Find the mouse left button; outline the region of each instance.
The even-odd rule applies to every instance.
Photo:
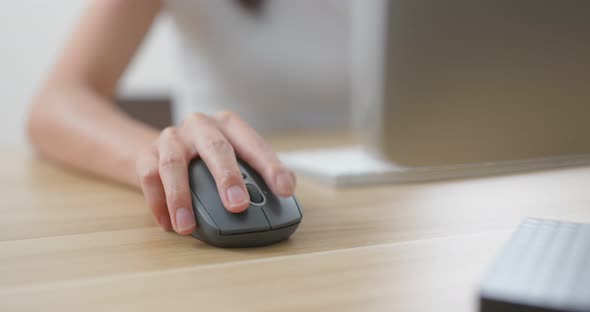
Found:
[[[214,215],[213,217],[214,221],[219,227],[221,235],[226,235],[239,234],[268,231],[271,227],[260,207],[250,206],[246,211],[236,214],[229,212],[223,208],[219,209],[207,210]]]
[[[189,175],[193,192],[193,196],[201,203],[203,208],[206,212],[219,231],[221,235],[241,234],[255,232],[261,232],[270,230],[270,225],[262,210],[258,207],[250,205],[248,209],[240,213],[233,213],[224,208],[224,205],[217,190],[215,180],[210,172],[203,162],[199,160],[191,164]]]
[[[192,194],[193,209],[197,224],[197,228],[213,230],[218,236],[220,233],[219,227],[217,225],[213,220],[207,210],[203,206],[197,197],[193,194]]]

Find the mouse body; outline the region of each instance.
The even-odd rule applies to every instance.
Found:
[[[198,158],[189,163],[189,177],[193,208],[197,224],[197,228],[191,235],[200,240],[217,247],[251,247],[264,246],[285,240],[296,231],[302,219],[302,211],[294,196],[283,198],[276,196],[266,184],[260,175],[243,161],[238,160],[238,165],[250,197],[250,205],[243,213],[232,213],[226,210],[219,195],[214,178],[202,159]]]

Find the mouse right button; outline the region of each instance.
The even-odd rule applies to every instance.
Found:
[[[292,196],[288,198],[273,198],[272,200],[268,200],[266,206],[265,204],[262,208],[271,225],[271,229],[278,229],[286,227],[291,225],[296,224],[301,222],[302,216],[299,208],[296,201]],[[270,203],[276,201],[277,204]]]

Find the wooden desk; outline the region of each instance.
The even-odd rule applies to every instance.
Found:
[[[4,149],[1,153],[0,197],[0,311],[95,310],[192,311],[472,311],[476,309],[477,284],[486,268],[519,222],[525,216],[545,217],[590,222],[590,168],[568,169],[516,175],[418,184],[392,185],[342,190],[336,190],[301,179],[297,194],[305,210],[304,221],[298,232],[287,242],[266,248],[235,250],[222,250],[204,245],[195,239],[161,231],[154,223],[140,193],[69,171],[36,159],[26,150]],[[281,144],[275,143],[280,149],[344,141],[340,138],[316,137],[295,137]]]

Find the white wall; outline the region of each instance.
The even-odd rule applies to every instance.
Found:
[[[87,4],[87,0],[14,0],[2,2],[0,13],[0,145],[26,145],[23,129],[25,114],[27,107],[58,53],[80,14]],[[142,93],[147,92],[168,93],[173,77],[173,64],[171,54],[171,26],[166,17],[160,17],[157,23],[123,81],[121,91],[129,93]]]

